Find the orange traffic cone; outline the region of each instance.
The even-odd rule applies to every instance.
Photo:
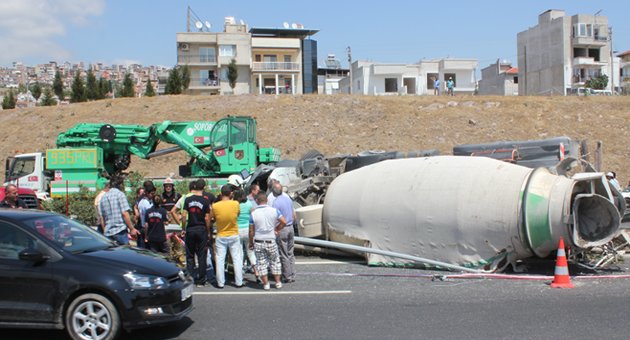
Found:
[[[554,280],[551,284],[551,288],[574,288],[574,285],[570,281],[570,279],[565,251],[564,241],[561,237],[560,239],[557,254],[556,264],[554,276]]]

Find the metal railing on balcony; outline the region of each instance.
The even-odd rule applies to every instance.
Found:
[[[206,88],[219,87],[220,85],[220,80],[217,78],[213,79],[209,78],[206,78],[192,77],[189,86],[189,88],[208,87]]]
[[[289,62],[253,62],[252,67],[252,71],[299,71],[301,63]]]
[[[177,56],[177,63],[180,64],[216,64],[217,60],[216,56],[212,55],[187,54],[181,54]]]

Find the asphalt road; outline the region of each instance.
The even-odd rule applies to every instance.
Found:
[[[439,277],[451,273],[395,268],[373,268],[357,263],[338,262],[316,258],[298,258],[298,280],[278,290],[263,291],[248,274],[249,287],[239,289],[229,286],[222,290],[211,287],[197,288],[194,297],[195,309],[188,317],[174,324],[122,334],[122,339],[258,339],[262,338],[325,339],[437,338],[442,339],[468,339],[507,338],[541,339],[558,338],[575,339],[594,338],[627,339],[630,332],[626,314],[630,303],[630,279],[574,279],[575,289],[554,289],[549,287],[549,280],[469,279]],[[36,331],[12,330],[0,332],[0,339],[66,339],[63,331]],[[533,267],[536,274],[553,275],[553,261],[541,261]],[[628,268],[622,266],[621,271],[610,274],[617,275],[628,273]]]

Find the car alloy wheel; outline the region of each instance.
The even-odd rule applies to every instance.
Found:
[[[118,313],[113,304],[106,298],[97,294],[84,294],[75,299],[70,305],[66,317],[66,327],[69,334],[73,339],[82,339],[105,340],[114,339],[120,328],[120,323]]]

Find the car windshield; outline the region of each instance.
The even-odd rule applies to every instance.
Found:
[[[23,221],[27,226],[35,230],[49,240],[53,241],[57,245],[64,250],[75,253],[104,249],[112,246],[113,242],[107,238],[90,228],[76,221],[72,220],[60,215],[46,215],[39,216]]]

